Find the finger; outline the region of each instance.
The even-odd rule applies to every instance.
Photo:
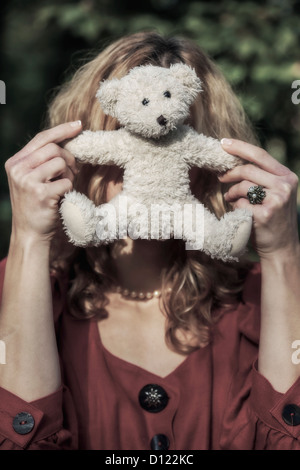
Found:
[[[71,180],[67,178],[62,178],[49,183],[47,186],[48,188],[48,192],[49,196],[56,200],[57,202],[61,199],[60,198],[64,196],[64,194],[72,190],[73,188],[73,184]]]
[[[244,198],[241,198],[231,203],[231,207],[234,209],[246,209],[253,213],[254,211],[253,212],[254,206],[256,211],[262,206],[255,206],[251,205],[248,200]]]
[[[233,183],[244,180],[252,182],[252,185],[260,185],[266,188],[270,188],[275,187],[278,183],[278,177],[254,165],[248,164],[238,166],[228,171],[224,174],[217,177],[223,183]]]
[[[82,126],[81,121],[75,121],[62,124],[46,130],[39,133],[21,150],[12,158],[17,160],[23,157],[52,142],[54,143],[58,143],[62,142],[67,139],[74,137],[82,130]]]
[[[221,142],[222,146],[226,152],[238,156],[247,161],[251,162],[255,164],[261,168],[275,175],[281,176],[286,174],[290,171],[285,166],[280,163],[274,158],[265,150],[254,145],[239,140],[233,139],[222,139]]]
[[[246,199],[248,202],[247,193],[248,191],[251,186],[255,185],[249,181],[243,181],[230,187],[226,193],[224,195],[224,199],[228,202],[232,203],[232,202],[242,198]]]
[[[54,143],[50,143],[48,144],[29,155],[24,157],[20,160],[18,160],[18,163],[23,163],[29,170],[34,169],[46,162],[58,157],[64,159],[66,163],[70,168],[75,175],[78,171],[76,161],[73,155],[67,150]]]
[[[32,171],[32,175],[36,182],[48,182],[58,178],[68,178],[73,182],[74,178],[74,174],[71,170],[67,165],[65,160],[60,157],[56,157],[44,163]]]

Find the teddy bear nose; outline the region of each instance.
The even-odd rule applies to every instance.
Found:
[[[160,115],[157,119],[157,123],[158,121],[159,125],[164,126],[167,124],[167,119],[162,115]]]

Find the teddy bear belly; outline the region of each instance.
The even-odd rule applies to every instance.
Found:
[[[173,164],[168,164],[164,161],[159,159],[153,159],[153,162],[136,161],[134,165],[130,166],[125,170],[123,178],[123,194],[127,194],[140,202],[152,200],[151,202],[156,203],[160,202],[165,203],[171,203],[175,201],[183,202],[191,194],[190,189],[190,184],[188,174],[188,169],[177,162],[173,162]]]
[[[181,203],[187,199],[191,193],[190,192],[189,182],[186,183],[174,184],[174,180],[168,182],[164,180],[160,181],[154,181],[148,178],[141,178],[143,177],[132,180],[127,184],[125,179],[123,182],[123,196],[127,195],[132,198],[141,203],[164,203],[171,204],[176,201]]]

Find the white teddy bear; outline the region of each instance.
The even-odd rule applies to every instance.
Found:
[[[116,165],[124,169],[123,190],[109,202],[98,207],[84,195],[74,191],[66,193],[60,208],[64,228],[71,242],[77,246],[96,246],[126,237],[149,239],[181,238],[186,241],[186,249],[200,249],[211,256],[226,261],[236,260],[245,250],[252,228],[252,216],[250,212],[240,209],[226,213],[220,220],[200,203],[190,192],[189,169],[194,166],[222,172],[242,163],[240,159],[225,152],[218,140],[198,133],[184,122],[189,115],[189,108],[201,90],[201,82],[192,68],[179,62],[167,68],[150,65],[134,67],[124,78],[102,81],[96,95],[104,112],[117,119],[122,127],[114,131],[85,131],[66,144],[66,148],[81,162],[97,165]]]

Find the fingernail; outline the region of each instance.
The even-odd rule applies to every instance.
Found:
[[[227,138],[222,138],[221,140],[221,144],[227,146],[225,145],[230,145],[232,144],[232,140]]]
[[[76,120],[78,121],[71,122],[70,125],[72,127],[80,127],[81,125],[81,120]]]
[[[228,192],[225,192],[223,196],[225,200],[227,198]]]

